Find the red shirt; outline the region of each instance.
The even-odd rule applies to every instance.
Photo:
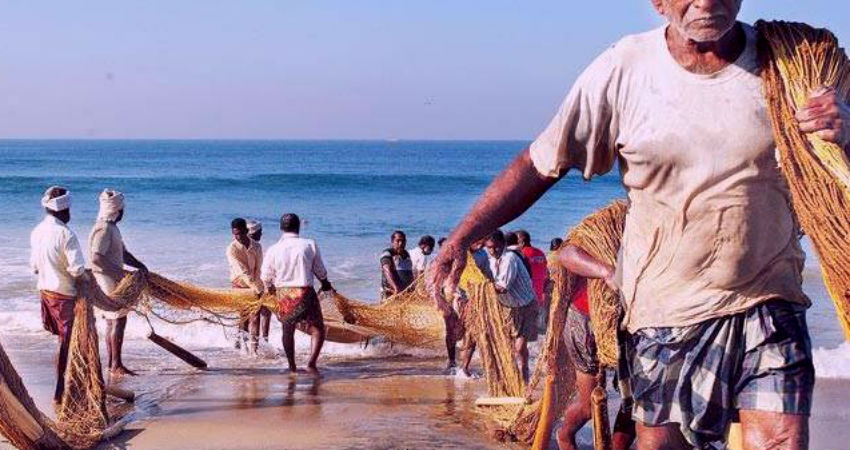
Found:
[[[573,307],[584,315],[589,316],[589,303],[587,287],[587,283],[585,278],[579,278],[576,284],[575,289],[572,294],[571,302]]]
[[[545,299],[544,294],[546,282],[548,278],[548,274],[547,259],[545,253],[539,249],[531,246],[526,246],[520,250],[531,266],[531,274],[532,286],[538,301],[538,305],[546,307],[544,303]]]

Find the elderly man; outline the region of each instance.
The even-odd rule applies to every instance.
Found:
[[[629,360],[639,449],[704,447],[720,441],[738,409],[746,448],[806,449],[814,379],[809,336],[804,311],[809,302],[801,290],[803,258],[788,189],[778,169],[774,141],[758,72],[755,30],[736,19],[742,0],[655,0],[651,2],[669,23],[646,33],[626,37],[597,57],[578,79],[550,124],[493,182],[444,245],[434,267],[434,285],[452,290],[465,264],[465,247],[472,241],[520,215],[573,167],[589,178],[609,171],[617,160],[630,201],[618,267],[625,312],[623,324],[632,335],[633,354]],[[796,113],[800,129],[836,143],[848,151],[850,136],[850,106],[830,90],[813,91],[807,105]],[[437,303],[446,318],[452,313],[441,289],[435,289]]]
[[[381,295],[384,299],[401,292],[408,288],[412,284],[414,277],[413,267],[410,254],[406,251],[406,236],[404,232],[397,230],[391,234],[391,247],[384,250],[381,254],[379,259],[381,268],[382,278]]]
[[[280,224],[283,234],[279,241],[271,246],[267,252],[262,267],[262,279],[270,293],[276,295],[279,303],[279,318],[282,324],[283,332],[282,342],[286,355],[290,373],[296,373],[294,332],[297,328],[311,335],[311,353],[307,370],[318,376],[317,361],[326,336],[322,312],[318,297],[313,285],[314,277],[319,279],[322,291],[331,291],[332,287],[327,278],[327,272],[316,244],[314,240],[300,237],[300,218],[295,214],[289,213],[283,215]]]
[[[523,378],[527,382],[529,378],[528,353],[527,343],[537,340],[537,313],[536,296],[533,289],[531,277],[524,266],[520,256],[515,252],[506,249],[507,243],[504,235],[500,230],[496,230],[486,239],[484,243],[489,259],[489,268],[500,304],[510,310],[508,327],[510,336],[514,341],[514,349],[516,353]]]
[[[270,329],[271,315],[271,310],[264,306],[262,306],[256,314],[251,319],[251,326],[260,330],[260,336],[264,343],[268,343],[268,338]],[[263,231],[262,224],[259,220],[252,219],[247,221],[248,237],[250,238],[257,244],[260,254],[262,254],[262,246],[260,242],[262,238]]]
[[[90,255],[93,275],[101,290],[108,295],[113,292],[124,276],[124,264],[146,272],[147,268],[126,249],[118,225],[124,215],[124,195],[120,192],[106,188],[99,196],[99,212],[89,237]],[[122,350],[125,331],[129,309],[114,312],[100,311],[100,315],[106,320],[107,366],[113,376],[136,375],[124,366],[122,360]]]
[[[248,228],[246,220],[242,218],[236,218],[231,221],[231,231],[233,239],[226,249],[226,257],[229,265],[231,286],[238,289],[250,289],[259,299],[265,291],[264,286],[260,276],[263,259],[262,250],[258,243],[248,236]],[[239,323],[240,336],[237,340],[237,347],[244,344],[244,336],[250,334],[250,345],[245,347],[249,354],[256,354],[259,334],[259,318],[247,317],[243,314]]]
[[[40,203],[46,212],[45,218],[33,229],[30,239],[31,252],[30,257],[30,268],[37,277],[37,288],[40,294],[42,319],[44,328],[51,333],[58,336],[59,348],[56,369],[56,384],[53,400],[56,404],[61,402],[64,389],[64,378],[74,317],[74,305],[78,291],[77,284],[86,276],[84,256],[76,235],[67,225],[71,218],[71,194],[65,187],[53,186],[46,190]]]

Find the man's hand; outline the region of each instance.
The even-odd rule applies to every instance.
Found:
[[[330,282],[326,279],[319,279],[321,285],[320,288],[320,292],[326,292],[333,291],[333,288]]]
[[[614,268],[610,266],[606,266],[607,268],[605,276],[601,278],[609,288],[614,292],[618,292],[620,288],[619,287],[614,280],[614,277],[616,272]]]
[[[436,303],[438,308],[442,313],[444,317],[449,317],[455,313],[445,295],[445,292],[455,293],[462,273],[466,265],[467,259],[466,252],[468,247],[453,238],[449,238],[442,246],[437,258],[434,262],[431,269],[431,283],[432,295]]]
[[[826,141],[834,143],[842,147],[847,152],[850,148],[850,107],[839,97],[833,88],[822,88],[812,92],[805,106],[798,111],[795,115],[801,131],[807,133],[814,133]]]

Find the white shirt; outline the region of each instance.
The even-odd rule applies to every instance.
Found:
[[[285,287],[313,287],[314,275],[320,279],[327,279],[327,272],[317,246],[314,240],[300,237],[297,233],[283,233],[281,239],[269,248],[263,259],[261,277],[266,286]]]
[[[417,246],[409,252],[414,272],[417,273],[423,273],[430,265],[434,260],[436,255],[434,251],[427,255],[425,255],[421,248]]]
[[[744,311],[772,297],[808,305],[801,288],[803,257],[787,185],[778,168],[772,127],[767,113],[762,81],[758,74],[755,29],[743,24],[748,43],[738,60],[713,74],[694,74],[682,68],[669,52],[663,26],[646,33],[625,37],[598,57],[578,79],[551,123],[530,147],[530,156],[539,173],[552,176],[569,167],[581,170],[586,178],[609,171],[617,160],[630,202],[618,264],[622,279],[626,326],[632,332],[645,327],[680,327]]]
[[[499,301],[506,306],[515,308],[525,306],[535,301],[537,297],[533,289],[532,281],[519,256],[515,253],[506,249],[498,259],[488,255],[489,259],[490,270],[494,278],[494,282],[496,286],[507,291],[505,294],[499,294]]]
[[[47,215],[32,231],[30,241],[31,246],[30,265],[33,272],[37,274],[37,289],[50,291],[69,296],[77,295],[73,279],[82,275],[85,269],[84,256],[76,235],[67,225],[53,216]]]

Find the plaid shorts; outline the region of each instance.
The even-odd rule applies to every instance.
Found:
[[[698,449],[720,445],[727,429],[739,409],[806,415],[810,415],[815,377],[811,353],[811,345],[805,317],[805,308],[782,300],[770,300],[739,314],[713,319],[691,326],[641,329],[633,335],[626,351],[634,406],[633,419],[647,425],[678,423],[685,438]]]
[[[599,362],[597,356],[597,348],[591,325],[590,318],[571,306],[567,311],[566,324],[563,331],[563,338],[569,353],[577,370],[583,373],[590,374],[596,374],[599,369]]]

